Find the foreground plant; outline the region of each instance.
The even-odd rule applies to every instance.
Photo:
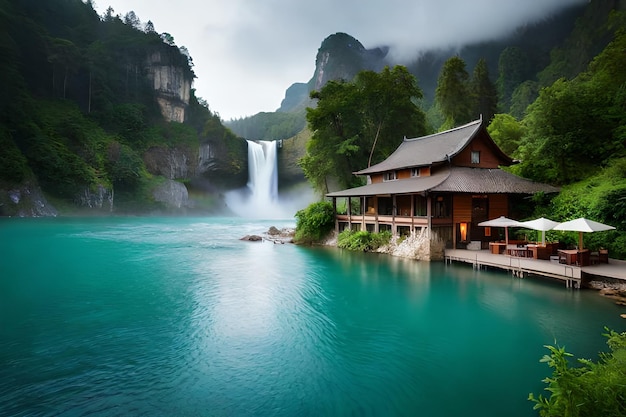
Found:
[[[585,417],[590,416],[617,417],[626,415],[626,332],[619,333],[605,327],[608,347],[612,350],[608,353],[600,353],[598,363],[585,359],[577,359],[581,367],[570,367],[569,360],[573,355],[565,351],[564,347],[545,346],[551,353],[542,357],[541,362],[547,363],[553,370],[552,376],[542,379],[548,386],[544,389],[551,393],[547,398],[540,394],[537,398],[530,392],[528,399],[535,403],[534,407],[542,417]]]

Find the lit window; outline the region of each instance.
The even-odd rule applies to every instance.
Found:
[[[472,151],[471,154],[471,163],[474,164],[479,164],[480,162],[480,152],[478,151]]]
[[[388,171],[390,172],[385,172],[383,178],[384,181],[392,181],[397,179],[395,171]]]
[[[420,169],[418,168],[412,168],[411,171],[411,177],[419,177],[420,175]]]

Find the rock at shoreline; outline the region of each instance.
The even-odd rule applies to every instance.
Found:
[[[272,225],[266,233],[266,240],[271,241],[276,244],[293,243],[293,239],[295,235],[295,229],[291,228],[285,228],[279,229]]]
[[[251,241],[256,242],[265,240],[270,241],[276,244],[293,243],[293,239],[295,235],[295,229],[291,228],[285,228],[279,229],[274,226],[271,226],[268,231],[263,234],[262,236],[258,235],[246,235],[239,240],[246,241]]]
[[[604,288],[599,291],[601,295],[602,295],[606,297],[615,300],[616,304],[626,306],[626,290],[615,289],[609,288]]]
[[[257,235],[247,235],[243,237],[239,240],[246,241],[250,241],[254,242],[261,241],[264,239],[261,236]]]

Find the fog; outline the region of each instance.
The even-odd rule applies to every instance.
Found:
[[[187,47],[193,57],[197,95],[207,100],[211,108],[225,120],[278,109],[287,88],[295,82],[307,82],[313,75],[317,50],[324,39],[333,33],[344,32],[356,38],[367,48],[385,45],[390,47],[390,56],[402,63],[415,57],[425,49],[450,47],[504,36],[521,25],[547,18],[564,7],[585,3],[589,0],[392,0],[365,2],[353,0],[320,0],[316,2],[291,0],[235,0],[225,1],[178,0],[175,4],[161,0],[110,0],[99,4],[98,11],[102,14],[109,4],[122,16],[132,9],[144,23],[151,19],[158,33],[167,32],[173,36],[177,45]]]

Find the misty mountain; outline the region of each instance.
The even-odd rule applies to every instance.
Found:
[[[508,86],[501,99],[501,111],[508,113],[513,90],[525,81],[541,82],[542,87],[560,76],[571,77],[583,70],[590,61],[608,42],[610,37],[605,31],[599,30],[607,21],[611,10],[623,7],[624,0],[609,0],[600,2],[594,1],[585,5],[569,7],[541,21],[521,26],[508,36],[486,42],[468,44],[459,48],[437,49],[416,52],[415,59],[408,63],[394,62],[390,56],[386,47],[367,49],[356,38],[344,33],[336,33],[324,39],[317,53],[315,70],[309,82],[296,82],[287,89],[280,107],[273,113],[267,112],[225,123],[234,133],[244,137],[274,139],[285,139],[291,137],[305,126],[305,107],[313,105],[309,98],[309,93],[322,87],[329,80],[351,80],[361,69],[378,71],[385,66],[405,65],[415,77],[424,94],[423,104],[426,109],[432,105],[438,77],[444,62],[452,56],[458,55],[466,62],[468,72],[472,71],[479,59],[483,58],[487,62],[491,78],[494,83],[505,80]],[[500,70],[502,60],[511,59],[511,55],[522,60],[516,64],[516,74],[503,74]],[[291,115],[290,129],[276,129],[276,125],[286,126],[284,113]],[[564,55],[569,57],[566,63],[551,64],[553,59],[563,59]],[[550,68],[550,76],[541,72]],[[274,117],[277,125],[271,122]]]
[[[382,48],[366,49],[356,38],[344,33],[337,33],[327,37],[322,43],[316,55],[316,66],[312,78],[306,83],[294,83],[287,90],[280,107],[275,113],[263,112],[250,117],[230,121],[225,124],[238,135],[250,139],[280,140],[292,137],[305,127],[305,108],[314,105],[308,96],[311,91],[320,89],[330,80],[352,80],[359,71],[366,70],[380,71],[389,64],[386,59],[388,48]]]

